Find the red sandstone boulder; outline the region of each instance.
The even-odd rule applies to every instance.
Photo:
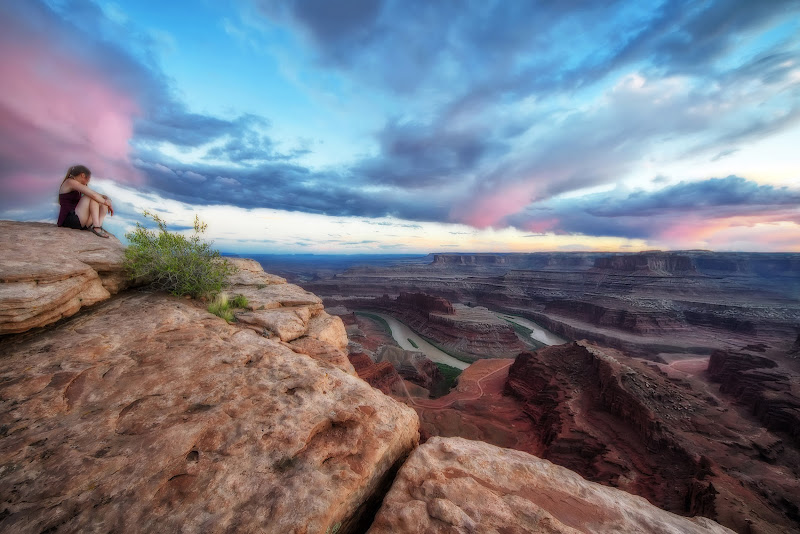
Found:
[[[30,534],[56,530],[68,532],[256,532],[293,533],[345,531],[355,529],[363,511],[396,464],[415,446],[418,438],[417,414],[350,374],[292,350],[277,340],[270,340],[211,315],[186,300],[158,294],[124,295],[46,331],[4,339],[0,352],[0,531]]]
[[[706,518],[684,518],[657,508],[643,498],[587,481],[571,471],[525,453],[459,438],[434,438],[416,449],[401,469],[370,530],[369,534],[468,533],[498,532],[531,533],[683,533],[728,533],[733,532]]]
[[[116,238],[102,239],[89,232],[57,227],[53,224],[0,221],[0,322],[0,335],[21,332],[46,325],[77,313],[80,309],[105,300],[128,285],[123,268],[124,247]]]

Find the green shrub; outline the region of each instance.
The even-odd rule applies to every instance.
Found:
[[[212,249],[210,243],[205,242],[199,237],[208,227],[195,216],[194,227],[194,234],[188,238],[180,234],[170,233],[167,229],[166,222],[155,214],[145,211],[144,216],[154,221],[158,227],[158,231],[149,230],[138,223],[135,230],[126,234],[129,244],[125,253],[125,267],[132,279],[145,279],[158,289],[167,291],[178,296],[189,295],[193,297],[212,296],[220,292],[227,276],[235,271],[235,267],[223,259],[217,251]]]
[[[224,319],[229,323],[235,321],[235,317],[232,310],[226,305],[224,306],[218,304],[213,303],[209,305],[208,310],[211,313],[220,317]]]
[[[207,309],[209,312],[222,318],[229,322],[235,322],[235,317],[232,310],[235,308],[246,308],[248,304],[247,298],[243,295],[236,295],[233,299],[229,299],[228,294],[222,293],[216,296],[209,305]]]
[[[438,362],[434,362],[439,369],[445,379],[447,386],[448,390],[453,388],[457,383],[458,378],[462,372],[460,369]]]
[[[234,308],[247,308],[249,302],[247,298],[243,295],[240,294],[235,296],[231,302],[231,306]]]
[[[227,295],[223,293],[213,299],[208,306],[207,310],[211,313],[229,321],[233,320],[233,315],[231,311]],[[231,319],[227,319],[229,315]]]

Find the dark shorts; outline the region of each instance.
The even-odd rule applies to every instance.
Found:
[[[64,227],[81,230],[87,230],[90,228],[87,226],[82,226],[78,216],[74,210],[68,213],[62,225]]]

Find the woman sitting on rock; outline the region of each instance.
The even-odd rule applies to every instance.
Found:
[[[101,226],[106,215],[113,216],[113,211],[111,199],[90,189],[88,185],[92,172],[84,165],[76,165],[69,169],[59,189],[59,198],[60,210],[57,225],[70,228],[84,230],[90,230],[96,235],[108,239],[109,235]]]

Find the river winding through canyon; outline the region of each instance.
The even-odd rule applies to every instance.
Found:
[[[378,316],[387,322],[390,328],[392,336],[403,350],[423,352],[432,361],[445,364],[462,370],[467,368],[470,364],[457,359],[444,352],[431,344],[421,337],[407,326],[391,316],[381,313],[370,311],[368,314]],[[412,345],[411,340],[416,346]]]
[[[389,315],[371,311],[368,313],[382,318],[389,326],[393,339],[405,350],[423,352],[430,360],[463,370],[467,368],[470,364],[457,359],[428,342],[406,325]],[[530,336],[534,339],[547,345],[556,345],[569,342],[535,323],[520,317],[499,313],[495,314],[502,319],[513,322],[532,330]]]
[[[495,312],[495,315],[504,320],[518,324],[531,330],[530,338],[550,346],[563,344],[569,341],[553,333],[534,322],[524,318],[497,312]]]

